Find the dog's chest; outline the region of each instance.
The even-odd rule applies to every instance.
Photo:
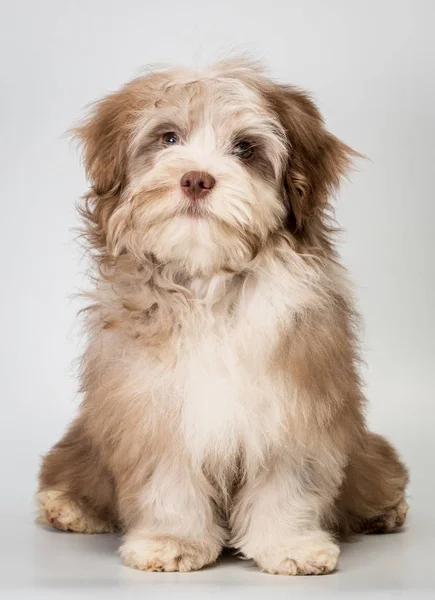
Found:
[[[186,444],[193,458],[200,460],[209,458],[214,461],[233,461],[241,452],[253,460],[261,460],[266,450],[279,443],[284,419],[284,398],[282,381],[273,369],[273,355],[282,330],[284,313],[288,316],[288,309],[279,302],[271,302],[268,296],[256,289],[246,302],[241,302],[230,320],[216,310],[205,319],[197,323],[193,320],[184,330],[180,353],[173,375],[176,388],[181,392],[180,399],[181,430]]]

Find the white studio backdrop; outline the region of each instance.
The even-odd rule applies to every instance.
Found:
[[[232,52],[247,52],[264,61],[273,77],[309,90],[318,102],[330,130],[363,155],[337,198],[337,218],[345,230],[339,242],[344,262],[349,268],[365,325],[362,335],[364,374],[370,406],[368,413],[371,428],[390,437],[411,468],[411,503],[414,514],[430,514],[435,484],[431,475],[435,450],[434,364],[435,310],[434,252],[435,90],[435,2],[420,0],[271,0],[267,2],[255,0],[168,0],[164,3],[141,0],[3,0],[0,5],[0,117],[1,211],[0,248],[2,283],[0,298],[1,374],[0,462],[7,493],[0,494],[0,502],[7,519],[30,519],[39,457],[59,438],[75,411],[79,401],[74,361],[80,353],[80,332],[75,315],[81,304],[69,296],[87,286],[85,258],[74,238],[79,223],[74,204],[87,187],[77,153],[63,134],[83,113],[83,107],[138,74],[143,65],[155,63],[201,65]]]

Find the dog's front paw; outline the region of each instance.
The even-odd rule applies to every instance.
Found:
[[[259,553],[253,557],[259,566],[264,570],[272,574],[293,575],[320,575],[332,572],[336,569],[340,551],[338,545],[333,542],[328,534],[321,532],[319,534],[296,537],[290,540],[288,545],[271,548]]]
[[[125,542],[121,547],[120,552],[124,560],[125,565],[144,571],[184,572],[201,569],[202,567],[215,561],[221,550],[220,546],[214,541],[209,542],[181,540],[177,538],[168,536],[145,537],[135,533],[131,533],[126,536]]]

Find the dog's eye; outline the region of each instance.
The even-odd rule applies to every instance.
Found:
[[[240,158],[245,159],[246,159],[250,158],[253,153],[253,147],[252,143],[248,141],[243,140],[238,142],[233,146],[233,153]]]
[[[179,141],[178,135],[174,132],[167,132],[169,133],[165,133],[162,137],[164,143],[168,145],[173,145],[178,143]]]

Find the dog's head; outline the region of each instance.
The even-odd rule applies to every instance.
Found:
[[[348,166],[352,151],[325,130],[320,113],[307,95],[294,87],[280,85],[268,79],[257,69],[243,62],[221,63],[203,73],[187,71],[156,72],[137,79],[95,104],[87,120],[75,130],[84,148],[84,160],[92,187],[83,208],[92,242],[112,256],[129,253],[139,260],[147,256],[160,263],[176,262],[190,273],[244,268],[276,232],[284,232],[295,240],[308,240],[319,227],[331,192]]]

